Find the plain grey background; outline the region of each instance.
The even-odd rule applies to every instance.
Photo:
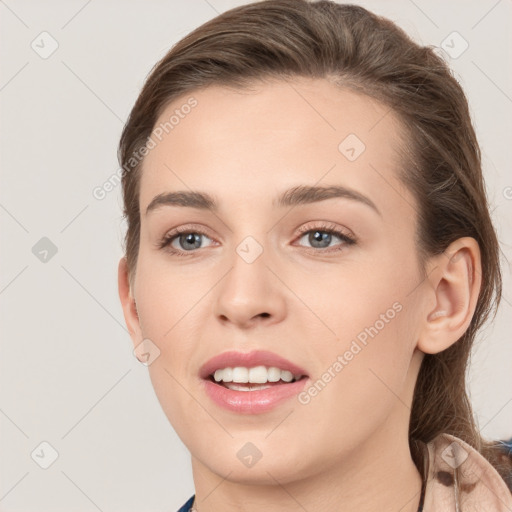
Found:
[[[117,171],[116,149],[123,125],[152,66],[186,33],[225,10],[246,2],[222,0],[159,1],[69,0],[56,1],[0,0],[2,65],[0,78],[2,181],[0,192],[1,249],[0,300],[2,329],[0,366],[0,511],[176,511],[194,492],[188,451],[171,428],[155,396],[146,368],[135,359],[117,294],[117,269],[124,230],[120,185],[100,201],[92,193]],[[492,211],[504,253],[510,262],[512,237],[511,111],[512,7],[511,0],[447,1],[353,1],[392,19],[419,42],[448,50],[445,56],[466,91],[483,154],[484,169]],[[496,321],[480,334],[470,373],[470,392],[483,435],[503,439],[512,436],[512,371],[510,265],[503,259],[504,300]]]

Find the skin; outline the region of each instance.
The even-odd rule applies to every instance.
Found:
[[[427,264],[427,278],[423,278],[415,254],[416,200],[397,179],[401,125],[388,108],[365,96],[336,87],[323,79],[296,79],[292,82],[274,80],[242,92],[215,85],[193,93],[199,104],[145,157],[140,191],[141,237],[136,276],[130,289],[125,258],[119,262],[119,295],[134,347],[149,337],[162,353],[148,368],[155,391],[169,421],[191,453],[198,511],[270,511],[417,512],[422,481],[409,453],[408,426],[414,386],[424,353],[438,353],[457,341],[470,324],[480,286],[480,253],[475,239],[461,238]],[[221,409],[204,394],[197,372],[204,362],[225,350],[271,350],[303,367],[315,383],[365,328],[373,325],[396,301],[403,307],[307,405],[293,398],[269,412],[250,416]],[[281,192],[296,185],[335,185],[350,186],[373,200],[382,215],[356,200],[335,198],[296,207],[274,208],[270,201]],[[208,192],[220,201],[218,213],[167,205],[145,216],[146,206],[160,192],[192,189]],[[180,258],[156,247],[157,242],[174,228],[194,223],[206,230],[207,236],[199,237],[202,245]],[[308,224],[313,230],[324,220],[357,237],[357,244],[347,245],[335,236],[321,248],[297,229]],[[367,146],[355,161],[349,161],[337,147],[352,132]],[[263,247],[263,253],[249,265],[235,250],[250,235]],[[247,468],[236,455],[247,442],[253,443],[263,455],[255,465]],[[191,94],[171,102],[157,123],[165,121]],[[172,244],[184,252],[190,247],[177,239]]]

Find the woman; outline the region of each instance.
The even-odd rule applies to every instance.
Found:
[[[396,25],[359,7],[325,1],[279,0],[253,3],[232,9],[199,27],[175,45],[152,70],[124,128],[118,152],[123,173],[124,213],[127,219],[126,256],[119,263],[119,294],[136,353],[148,364],[152,382],[165,414],[191,453],[195,493],[180,510],[217,511],[451,511],[512,509],[510,486],[511,463],[504,443],[484,440],[477,429],[466,391],[465,374],[472,342],[501,296],[499,246],[489,213],[481,168],[480,153],[463,91],[443,61],[431,49],[418,46]]]

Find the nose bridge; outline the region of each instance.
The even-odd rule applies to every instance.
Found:
[[[261,242],[255,236],[247,235],[235,247],[230,259],[230,269],[218,289],[215,306],[215,315],[225,320],[229,320],[235,323],[242,324],[255,320],[258,316],[266,318],[269,316],[277,318],[282,315],[284,308],[284,299],[281,295],[278,287],[275,282],[275,277],[267,266],[269,253]]]

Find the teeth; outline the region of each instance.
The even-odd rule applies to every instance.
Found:
[[[274,367],[270,367],[268,370],[268,381],[271,382],[276,382],[280,380],[281,376],[281,370],[278,368]]]
[[[251,385],[250,387],[246,386],[239,385],[232,383],[228,383],[227,382],[226,387],[232,390],[241,391],[246,391],[246,392],[265,389],[270,388],[271,386],[260,384]]]
[[[281,374],[281,379],[285,381],[286,382],[291,382],[294,378],[293,374],[289,371],[282,371]]]
[[[249,380],[249,372],[247,368],[241,367],[234,367],[232,373],[232,381],[234,382],[243,383],[247,383]]]
[[[249,369],[248,376],[248,381],[252,383],[266,383],[267,381],[268,372],[266,368],[263,366],[257,366],[259,367],[254,367]]]
[[[268,382],[277,382],[281,380],[285,382],[291,382],[300,379],[302,375],[295,375],[291,372],[287,370],[282,370],[276,367],[257,366],[257,367],[248,368],[244,367],[225,368],[216,370],[214,374],[214,380],[217,382],[224,382],[264,384]],[[246,390],[250,388],[244,387],[242,388]]]

